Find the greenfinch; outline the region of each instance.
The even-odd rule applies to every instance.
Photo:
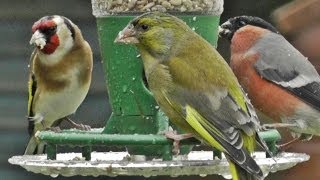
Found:
[[[118,35],[114,42],[130,44],[134,44],[138,49],[141,55],[149,88],[160,107],[175,125],[187,132],[192,133],[195,137],[209,145],[224,153],[228,160],[232,176],[234,180],[263,179],[263,173],[255,161],[250,155],[254,150],[256,142],[266,147],[257,134],[260,124],[253,107],[241,88],[235,76],[228,65],[217,51],[204,39],[187,26],[185,22],[176,17],[166,14],[152,12],[144,14],[132,20]]]
[[[25,150],[24,154],[28,155],[33,154],[42,154],[44,151],[44,145],[36,141],[35,134],[39,131],[51,128],[58,125],[64,118],[77,128],[87,130],[91,127],[81,124],[77,124],[65,117],[75,112],[86,96],[90,87],[93,61],[92,52],[89,44],[85,41],[79,28],[67,18],[62,16],[55,15],[53,16],[46,16],[35,22],[32,28],[32,35],[30,43],[36,46],[31,56],[31,65],[29,83],[29,93],[28,114],[29,124],[28,128],[30,136],[30,139]]]

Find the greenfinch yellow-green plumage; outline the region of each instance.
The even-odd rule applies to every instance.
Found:
[[[217,51],[205,40],[188,27],[183,21],[171,15],[159,13],[146,13],[132,20],[118,35],[115,42],[119,42],[131,44],[135,44],[140,52],[142,58],[149,87],[160,107],[170,119],[173,123],[187,132],[192,133],[200,140],[224,153],[229,161],[231,173],[234,180],[245,179],[263,179],[263,173],[255,161],[250,155],[254,150],[257,141],[264,145],[257,134],[260,125],[255,112],[252,106],[242,90],[237,80],[228,65]]]

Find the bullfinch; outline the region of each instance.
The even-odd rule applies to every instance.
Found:
[[[251,100],[254,106],[265,115],[278,123],[265,125],[266,128],[275,127],[288,127],[295,138],[310,140],[313,135],[320,135],[320,78],[316,70],[307,59],[296,49],[269,23],[258,17],[244,16],[239,16],[230,19],[221,25],[219,35],[224,38],[230,41],[231,56],[230,65],[235,74]]]

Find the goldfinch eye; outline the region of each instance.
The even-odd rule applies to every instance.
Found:
[[[142,24],[141,27],[143,30],[148,30],[149,28],[149,26],[145,24]]]
[[[47,30],[49,31],[53,31],[52,32],[56,30],[57,27],[55,26],[51,27]]]
[[[51,35],[55,33],[56,32],[56,28],[58,27],[54,26],[53,27],[49,27],[45,29],[42,30],[43,33],[47,35]]]

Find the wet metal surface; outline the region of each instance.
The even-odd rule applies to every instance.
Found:
[[[204,176],[212,174],[218,174],[227,178],[231,178],[229,171],[228,164],[225,158],[223,156],[222,160],[216,159],[213,160],[213,155],[212,151],[192,151],[189,155],[177,156],[171,161],[163,161],[160,159],[155,159],[151,161],[145,161],[145,158],[141,156],[131,156],[126,152],[92,152],[92,161],[86,161],[82,158],[81,153],[73,153],[57,154],[57,160],[47,160],[46,155],[22,156],[14,156],[9,159],[9,163],[21,166],[27,170],[35,173],[39,173],[56,177],[60,175],[65,176],[72,176],[76,175],[89,176],[97,176],[102,175],[115,177],[119,175],[132,176],[143,176],[147,177],[161,175],[166,175],[174,177],[185,175],[197,175]],[[301,162],[309,160],[309,155],[298,153],[280,153],[276,158],[265,158],[265,153],[261,152],[256,152],[253,156],[266,176],[270,173],[290,168]]]

